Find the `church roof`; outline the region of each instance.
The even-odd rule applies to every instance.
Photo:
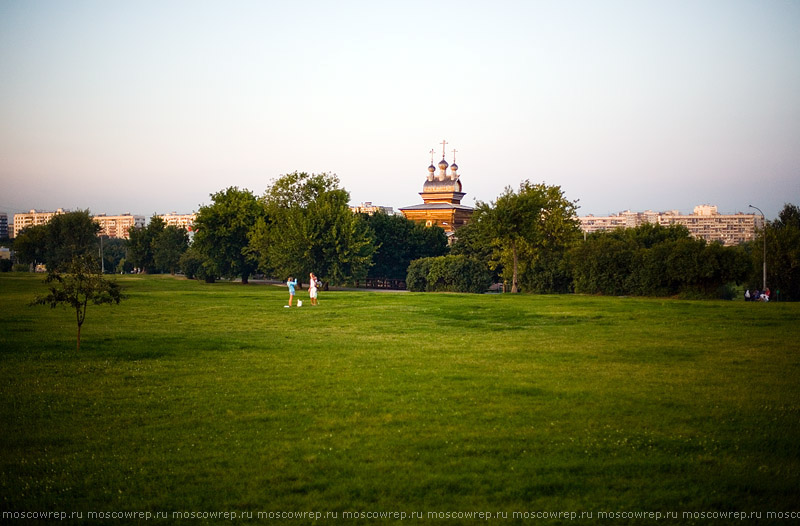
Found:
[[[460,181],[449,178],[443,180],[433,179],[435,180],[427,180],[423,185],[423,192],[426,193],[449,192],[461,192],[462,186]]]
[[[428,203],[426,204],[421,204],[398,208],[401,210],[416,210],[439,209],[450,209],[471,210],[475,210],[471,207],[465,206],[466,205],[447,203]]]

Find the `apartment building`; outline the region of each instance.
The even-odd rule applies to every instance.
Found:
[[[9,238],[8,219],[8,214],[6,213],[0,212],[0,239]]]
[[[394,215],[394,211],[392,207],[387,207],[383,206],[375,205],[371,202],[364,202],[359,205],[353,205],[349,207],[353,213],[363,213],[368,215],[372,215],[379,212],[385,213],[388,215]]]
[[[627,211],[608,216],[596,216],[590,215],[579,217],[582,231],[588,233],[619,228],[634,228],[645,223],[658,224],[662,226],[668,226],[676,224],[685,226],[694,237],[703,239],[709,242],[719,242],[727,246],[737,245],[754,239],[757,230],[764,227],[763,219],[760,215],[739,213],[730,215],[720,214],[716,205],[697,205],[692,214],[683,214],[677,210],[658,212],[649,211],[639,212]]]
[[[146,224],[144,216],[128,214],[109,216],[105,214],[98,214],[91,218],[100,225],[101,231],[97,234],[114,238],[128,239],[128,230],[133,227],[142,227]],[[32,210],[28,213],[15,214],[13,222],[13,233],[15,238],[25,228],[46,224],[53,217],[70,211],[60,208],[55,211],[42,211]]]
[[[185,229],[190,232],[193,230],[193,226],[197,216],[197,213],[185,214],[178,214],[174,212],[158,216],[165,222],[165,226],[174,226]]]
[[[17,237],[20,231],[28,227],[46,224],[53,216],[67,212],[69,211],[60,208],[55,211],[38,211],[32,208],[29,213],[14,214],[13,225],[13,237]]]
[[[99,214],[92,217],[94,221],[100,225],[101,229],[98,235],[107,236],[111,238],[129,239],[129,230],[132,228],[143,228],[145,225],[145,217],[140,215],[134,215],[127,213],[122,215],[110,216],[103,214]]]

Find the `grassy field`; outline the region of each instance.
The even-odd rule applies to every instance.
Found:
[[[91,511],[200,512],[272,512],[318,511],[336,513],[393,511],[425,515],[414,523],[470,523],[426,512],[507,512],[505,523],[531,523],[512,512],[561,511],[594,512],[649,511],[657,512],[800,511],[800,304],[693,301],[575,296],[481,295],[322,291],[319,307],[285,308],[287,289],[270,285],[208,284],[168,277],[120,277],[129,298],[118,306],[90,306],[79,353],[75,349],[74,312],[26,305],[43,289],[40,275],[0,274],[0,426],[0,499],[3,511],[66,511],[87,513]],[[345,523],[386,523],[371,517]],[[307,519],[276,522],[310,523]]]

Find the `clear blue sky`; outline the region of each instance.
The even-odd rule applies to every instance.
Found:
[[[570,200],[579,199],[580,214],[604,214],[626,210],[691,210],[697,203],[717,204],[723,213],[746,212],[752,202],[773,219],[786,201],[800,205],[800,0],[412,1],[80,1],[0,0],[0,211],[12,213],[30,209],[89,208],[94,214],[188,212],[210,202],[209,194],[232,185],[262,194],[272,178],[295,171],[337,173],[354,203],[368,201],[396,208],[419,203],[432,147],[441,159],[441,140],[448,140],[448,163],[455,147],[467,204],[494,200],[508,184],[515,187],[524,179],[561,186]]]

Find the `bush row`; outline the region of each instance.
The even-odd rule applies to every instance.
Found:
[[[478,260],[462,255],[450,255],[446,256],[423,258],[412,261],[408,268],[407,279],[407,290],[419,292],[454,292],[483,293],[488,289],[491,283],[491,274],[486,266]]]

